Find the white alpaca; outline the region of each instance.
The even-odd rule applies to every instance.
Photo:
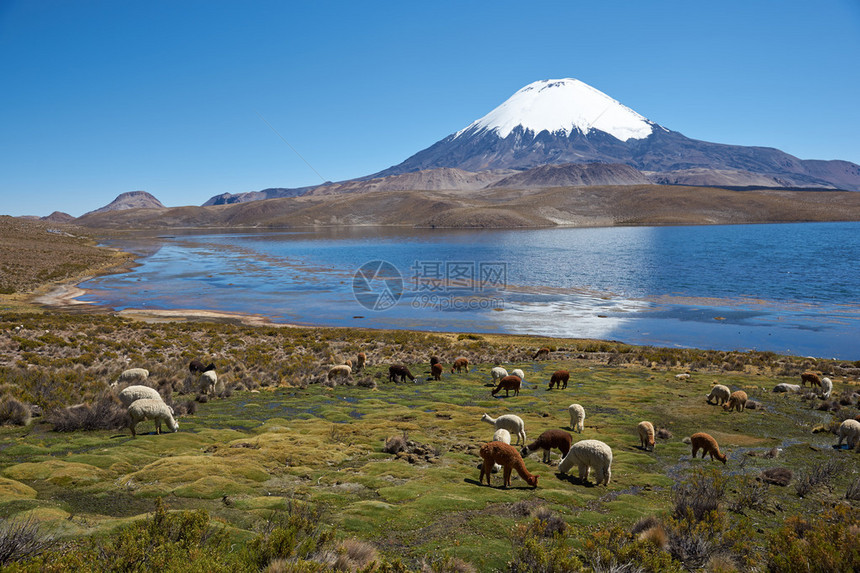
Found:
[[[498,367],[493,367],[491,370],[491,375],[493,379],[493,384],[497,384],[499,380],[500,380],[508,375],[508,372],[504,368]]]
[[[201,394],[208,395],[214,394],[218,380],[217,374],[213,369],[205,372],[200,375],[199,384],[199,389]]]
[[[142,399],[151,399],[162,400],[162,398],[158,391],[151,387],[140,385],[133,385],[125,388],[118,393],[118,397],[124,407],[128,408],[135,401]]]
[[[173,432],[178,431],[178,424],[173,417],[172,411],[162,400],[148,399],[142,399],[134,401],[127,410],[130,417],[130,427],[133,436],[136,436],[136,427],[139,422],[149,419],[155,421],[156,434],[160,434],[161,430],[161,423],[165,422],[168,428]]]
[[[581,434],[584,428],[585,410],[580,404],[571,404],[568,408],[570,419],[570,428]]]
[[[520,445],[520,439],[524,444],[526,441],[526,434],[524,428],[524,421],[518,416],[510,414],[500,416],[495,419],[484,413],[481,420],[491,424],[497,429],[505,429],[509,431],[512,436],[517,434],[517,445]]]
[[[713,403],[712,400],[716,400],[717,405],[721,405],[728,401],[731,393],[730,389],[724,385],[718,384],[713,386],[710,393],[707,396],[707,400],[708,404]]]
[[[598,485],[608,485],[611,475],[612,451],[608,445],[598,440],[583,440],[573,445],[568,453],[561,461],[558,466],[561,473],[566,473],[572,469],[575,464],[578,468],[580,480],[587,481],[590,470],[594,470],[594,474]]]
[[[115,382],[111,384],[112,388],[122,384],[126,384],[141,383],[147,379],[149,375],[149,370],[142,368],[134,368],[123,371]]]
[[[830,378],[824,376],[821,380],[821,389],[819,392],[819,396],[824,399],[826,399],[830,397],[833,388],[833,384]]]
[[[841,423],[838,432],[839,439],[836,447],[840,447],[844,438],[845,440],[846,438],[849,449],[855,448],[860,438],[860,422],[854,419],[847,419]]]
[[[518,376],[524,383],[525,379],[525,378],[523,370],[519,369],[515,369],[511,371],[511,375]]]
[[[351,366],[343,364],[345,365],[338,365],[331,368],[328,373],[328,380],[331,380],[337,377],[348,379],[351,375],[352,370]]]

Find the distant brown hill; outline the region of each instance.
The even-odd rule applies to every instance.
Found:
[[[860,221],[860,193],[833,191],[752,190],[736,191],[714,188],[643,184],[622,186],[561,187],[532,190],[496,188],[473,191],[382,191],[321,196],[307,196],[203,207],[190,206],[155,210],[137,209],[86,214],[77,220],[77,224],[105,229],[225,227],[238,228],[285,228],[310,226],[389,225],[428,227],[505,228],[520,227],[766,223],[804,221]]]
[[[156,198],[152,195],[144,191],[133,191],[120,194],[116,199],[109,204],[105,206],[85,214],[84,216],[96,213],[134,209],[165,209],[166,207]]]
[[[57,223],[72,223],[76,218],[66,212],[55,211],[47,216],[39,218],[42,221]]]

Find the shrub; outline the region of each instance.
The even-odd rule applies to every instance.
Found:
[[[746,508],[759,511],[766,511],[769,509],[768,492],[768,484],[745,475],[741,480],[736,496],[729,502],[729,510],[742,514]]]
[[[720,503],[725,496],[726,488],[726,480],[718,470],[706,471],[698,468],[687,480],[677,483],[673,488],[674,512],[675,517],[681,519],[692,519],[696,521],[702,520],[711,512],[718,510]]]
[[[30,519],[13,521],[3,519],[0,523],[0,567],[10,563],[39,555],[54,543],[53,537],[41,533],[37,524]]]
[[[286,509],[273,511],[263,527],[259,536],[246,545],[245,558],[255,567],[262,569],[276,560],[284,560],[295,561],[308,560],[328,547],[333,541],[335,531],[324,528],[321,511],[317,507],[288,500]]]
[[[860,509],[840,504],[819,514],[807,518],[796,516],[789,517],[781,528],[767,533],[768,544],[766,562],[768,570],[788,573],[804,571],[860,571],[860,546],[857,542],[857,525],[860,518]]]
[[[508,565],[508,570],[512,573],[562,573],[583,571],[582,563],[567,547],[566,541],[567,537],[566,533],[558,533],[554,535],[546,536],[547,524],[539,519],[533,519],[529,524],[521,524],[516,527],[512,536],[513,556]]]
[[[54,431],[63,432],[69,432],[79,430],[115,430],[127,427],[129,420],[127,413],[117,398],[111,392],[105,392],[98,399],[94,405],[84,404],[69,407],[52,411],[47,415],[47,421],[53,425]]]
[[[837,459],[830,459],[824,462],[811,465],[807,470],[801,473],[795,485],[798,496],[803,497],[821,485],[830,489],[832,479],[841,472],[842,466]]]

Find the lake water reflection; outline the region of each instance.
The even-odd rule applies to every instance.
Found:
[[[141,265],[128,273],[100,277],[81,285],[90,292],[83,299],[118,308],[204,309],[262,314],[276,321],[306,324],[447,331],[506,332],[622,340],[629,343],[708,348],[769,350],[784,353],[859,360],[860,224],[856,223],[680,227],[633,227],[527,230],[430,230],[359,228],[306,231],[184,235],[117,240],[110,245],[142,254]],[[356,272],[370,261],[387,261],[403,279],[401,292],[385,293],[393,277],[362,274],[356,284]],[[366,309],[367,297],[354,297],[355,285],[371,293],[401,295],[392,306],[390,297],[380,298],[382,310]]]

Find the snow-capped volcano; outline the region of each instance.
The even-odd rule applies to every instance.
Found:
[[[600,91],[578,80],[568,79],[536,81],[522,88],[488,114],[398,164],[362,180],[442,168],[453,168],[474,172],[504,169],[525,170],[544,165],[599,163],[627,165],[641,171],[666,175],[658,178],[661,182],[685,182],[693,174],[698,185],[724,185],[728,172],[739,186],[766,179],[775,185],[860,190],[860,166],[844,161],[802,160],[774,148],[727,145],[692,139],[649,120]]]
[[[575,130],[586,136],[593,129],[607,133],[622,141],[647,138],[652,132],[654,123],[600,91],[576,79],[566,78],[555,80],[542,80],[531,83],[518,91],[506,101],[489,113],[455,134],[454,140],[462,135],[489,131],[501,138],[507,138],[515,128],[519,127],[535,136],[543,131],[558,135],[569,136]]]

